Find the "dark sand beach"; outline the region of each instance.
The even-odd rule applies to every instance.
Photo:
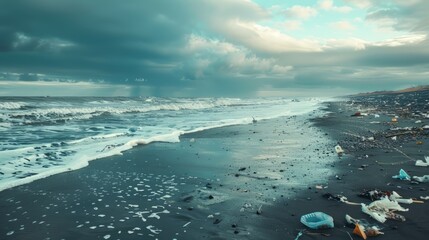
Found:
[[[53,176],[0,192],[0,239],[294,239],[300,231],[306,229],[300,239],[359,239],[345,223],[345,214],[378,225],[385,234],[376,238],[383,239],[425,239],[429,231],[428,203],[400,204],[410,211],[401,213],[406,219],[405,223],[388,219],[383,225],[362,212],[360,206],[350,205],[323,197],[324,193],[341,194],[351,202],[370,204],[370,200],[357,196],[364,189],[377,189],[397,192],[406,198],[417,198],[429,195],[428,183],[415,184],[411,182],[392,178],[402,168],[412,176],[428,175],[428,167],[415,167],[415,160],[429,154],[428,130],[422,130],[398,136],[396,141],[386,137],[392,127],[420,127],[428,123],[428,119],[421,119],[421,123],[415,125],[416,118],[401,114],[397,123],[391,123],[391,114],[395,115],[396,107],[384,112],[376,109],[372,106],[340,101],[327,104],[326,115],[307,121],[299,116],[260,121],[255,124],[233,126],[214,129],[181,136],[180,143],[156,143],[136,147],[118,156],[92,161],[86,168]],[[300,223],[301,215],[316,211],[321,211],[333,216],[335,225],[334,229],[310,230]],[[333,149],[338,142],[346,153],[339,158]],[[369,116],[351,117],[356,111],[369,112]],[[373,113],[380,114],[379,118],[374,119]]]

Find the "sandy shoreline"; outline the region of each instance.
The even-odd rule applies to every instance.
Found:
[[[303,129],[300,117],[281,118],[261,121],[256,124],[233,126],[184,135],[178,144],[158,143],[138,147],[117,156],[91,162],[90,167],[54,176],[29,184],[0,192],[0,239],[134,239],[138,237],[152,239],[294,239],[300,230],[306,227],[299,222],[301,215],[315,211],[323,211],[334,217],[335,229],[309,232],[324,232],[331,236],[305,234],[300,239],[348,239],[353,229],[345,227],[344,214],[375,223],[373,219],[362,213],[359,206],[352,206],[322,197],[324,193],[345,195],[352,202],[371,202],[356,196],[363,188],[375,188],[398,192],[405,197],[416,197],[428,195],[426,183],[416,185],[391,178],[402,167],[412,175],[427,175],[426,169],[417,167],[411,162],[402,163],[405,155],[372,142],[362,146],[361,141],[351,134],[369,137],[385,126],[370,124],[371,118],[350,118],[355,109],[340,102],[331,104],[328,110],[333,112],[326,117],[315,119],[313,123],[306,121]],[[390,219],[384,224],[378,224],[386,234],[379,239],[424,239],[424,234],[428,233],[426,212],[428,208],[426,204],[414,204],[407,206],[410,212],[404,212],[407,222],[396,222]],[[414,141],[401,142],[401,150],[411,158],[421,159],[423,155],[429,155],[426,138],[423,145],[416,145]],[[343,147],[347,154],[339,160],[333,150],[337,140]],[[315,189],[318,184],[328,188]],[[357,170],[364,164],[364,170]],[[401,163],[390,166],[391,162]],[[328,137],[331,141],[321,140]]]

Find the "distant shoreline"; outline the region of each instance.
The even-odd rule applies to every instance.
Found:
[[[429,91],[429,85],[424,85],[426,86],[420,86],[403,89],[394,91],[376,91],[372,92],[360,93],[346,96],[349,97],[370,96],[379,95],[384,95],[399,94],[403,93],[420,92]]]

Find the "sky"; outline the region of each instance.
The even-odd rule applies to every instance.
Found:
[[[0,5],[0,96],[149,96],[172,97],[250,97],[291,96],[333,96],[379,90],[395,90],[412,86],[429,85],[429,1],[421,0],[154,0],[1,0]]]

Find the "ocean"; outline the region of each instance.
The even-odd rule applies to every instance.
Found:
[[[177,143],[181,135],[219,127],[252,123],[253,119],[258,121],[286,116],[302,115],[319,109],[322,99],[309,98],[305,99],[273,98],[244,99],[232,98],[141,98],[111,97],[107,98],[95,97],[0,97],[0,191],[63,172],[75,170],[87,166],[89,161],[119,154],[140,144],[148,144],[152,142],[160,142]]]

